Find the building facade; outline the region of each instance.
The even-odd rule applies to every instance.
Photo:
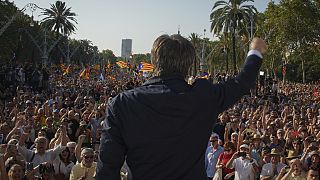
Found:
[[[129,60],[132,53],[132,39],[122,39],[121,55],[122,58],[126,60]]]

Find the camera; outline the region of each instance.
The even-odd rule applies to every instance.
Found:
[[[49,174],[54,173],[54,168],[52,164],[51,164],[48,166],[41,164],[40,163],[39,170],[40,175],[41,174],[48,173]]]
[[[246,157],[246,152],[240,152],[237,154],[241,157]]]
[[[32,171],[33,169],[33,162],[27,162],[26,165],[26,170]]]

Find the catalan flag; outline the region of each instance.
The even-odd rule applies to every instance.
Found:
[[[116,64],[121,68],[128,68],[128,63],[125,62],[120,60],[121,61],[117,61]]]
[[[70,65],[64,70],[63,75],[67,75],[70,74],[71,70],[71,65]]]
[[[64,64],[60,64],[60,67],[63,72],[67,69],[67,66],[66,68]]]
[[[89,79],[90,75],[90,69],[88,68],[86,68],[82,70],[80,74],[80,78]]]
[[[141,62],[139,67],[139,71],[145,72],[149,72],[153,71],[154,68],[152,64],[144,62]]]
[[[94,69],[98,71],[100,71],[100,66],[101,65],[97,64],[93,66]]]

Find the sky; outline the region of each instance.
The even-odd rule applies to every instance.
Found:
[[[176,34],[180,26],[180,31],[183,36],[187,37],[192,33],[196,33],[207,38],[212,39],[213,35],[210,31],[210,21],[209,17],[213,6],[217,0],[127,0],[65,0],[66,4],[71,10],[77,14],[77,20],[78,24],[76,24],[77,30],[71,36],[71,38],[80,39],[87,39],[93,42],[92,44],[98,46],[99,50],[108,49],[112,50],[116,56],[120,56],[121,52],[121,39],[132,39],[132,54],[151,52],[150,51],[153,41],[159,36],[163,34]],[[20,9],[30,2],[37,4],[40,8],[50,8],[50,4],[56,3],[55,1],[45,0],[15,0],[14,2]],[[270,0],[256,0],[252,3],[260,12],[264,11],[267,5]],[[34,19],[40,21],[44,16],[39,16],[41,10],[34,11]],[[31,16],[31,11],[26,9],[25,13]],[[204,29],[206,29],[206,33],[204,35]]]

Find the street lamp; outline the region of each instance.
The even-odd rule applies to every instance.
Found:
[[[200,65],[200,71],[203,72],[204,72],[206,64],[205,65],[204,59],[204,55],[205,41],[205,37],[206,29],[204,29],[203,43],[202,48],[201,58]]]
[[[28,9],[32,12],[32,15],[30,25],[32,27],[34,26],[33,17],[33,13],[37,8],[40,9],[44,10],[44,9],[33,3],[28,3],[28,4],[24,6],[21,10],[18,10],[18,12],[12,16],[10,20],[2,27],[1,26],[0,33],[0,37],[5,31],[13,22],[19,15],[21,13],[22,13]]]

